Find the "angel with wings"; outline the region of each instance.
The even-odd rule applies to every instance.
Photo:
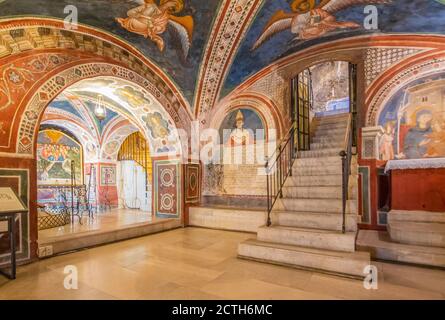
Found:
[[[339,29],[356,28],[361,26],[354,22],[339,22],[334,15],[338,12],[355,5],[382,4],[390,3],[393,0],[321,0],[317,3],[316,0],[291,0],[290,6],[293,12],[289,14],[282,10],[277,11],[266,26],[258,39],[253,46],[251,50],[255,50],[279,32],[290,29],[292,33],[296,35],[296,40],[307,40],[320,37],[325,34]]]
[[[160,0],[159,6],[154,0],[130,0],[140,5],[127,12],[127,18],[116,18],[117,22],[124,28],[129,31],[143,36],[149,39],[155,43],[160,51],[164,51],[165,45],[164,39],[160,36],[168,29],[172,32],[175,39],[178,39],[183,58],[187,58],[191,46],[194,23],[193,17],[189,16],[178,17],[174,15],[180,12],[184,9],[184,0]]]

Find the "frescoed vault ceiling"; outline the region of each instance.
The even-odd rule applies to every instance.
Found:
[[[89,101],[81,99],[68,93],[61,93],[46,109],[41,124],[40,128],[49,127],[61,130],[67,130],[72,135],[76,137],[83,147],[85,152],[85,162],[95,162],[101,160],[100,154],[101,145],[108,142],[107,132],[113,130],[112,123],[128,123],[127,119],[107,108],[106,111],[107,116],[104,120],[100,121],[94,116],[94,108],[88,105]],[[109,160],[104,157],[102,160]]]
[[[68,14],[63,11],[67,5],[77,6],[79,23],[88,25],[105,30],[131,43],[144,54],[162,67],[167,74],[181,87],[185,96],[191,101],[194,93],[194,87],[202,54],[211,28],[212,22],[220,1],[216,0],[208,0],[204,1],[196,0],[157,0],[155,5],[143,13],[150,17],[154,17],[160,13],[166,12],[166,17],[154,19],[153,23],[157,28],[151,35],[147,33],[147,27],[126,19],[130,10],[137,11],[145,0],[5,0],[0,6],[0,16],[43,16],[64,19]]]
[[[237,54],[223,88],[223,93],[227,93],[251,75],[278,59],[313,45],[347,37],[373,33],[442,33],[445,28],[445,6],[438,1],[430,0],[310,0],[272,0],[265,3],[244,39]],[[378,30],[365,30],[363,26],[365,16],[364,7],[369,4],[375,4],[378,9]],[[310,15],[319,23],[311,22]],[[313,10],[309,10],[312,6]]]
[[[96,130],[99,137],[103,135],[104,128],[115,118],[125,119],[124,117],[115,112],[111,108],[106,108],[106,117],[101,122],[94,115],[94,111],[97,101],[97,95],[95,98],[92,94],[90,98],[84,98],[78,95],[72,94],[69,90],[57,97],[48,107],[52,109],[58,109],[60,113],[64,111],[70,113],[79,118],[86,123],[90,124]]]
[[[151,152],[155,155],[160,155],[168,153],[173,154],[181,153],[181,146],[176,128],[173,121],[163,107],[151,96],[140,88],[124,80],[111,77],[99,77],[97,78],[83,80],[70,87],[66,92],[72,96],[79,97],[85,102],[90,112],[94,110],[98,95],[102,95],[105,106],[111,110],[110,115],[114,114],[118,114],[128,119],[144,133],[150,142]],[[113,122],[114,117],[107,117],[107,123]]]
[[[187,101],[196,117],[202,112],[208,112],[217,101],[250,76],[280,58],[316,44],[358,35],[374,33],[442,33],[445,28],[445,7],[440,0],[359,0],[156,0],[152,1],[134,0],[4,0],[0,2],[0,17],[32,16],[65,19],[69,13],[64,13],[65,6],[74,5],[78,10],[79,23],[103,30],[131,44],[163,70],[176,84]],[[378,30],[364,30],[363,23],[365,18],[364,7],[374,3],[378,9]]]
[[[131,133],[139,130],[147,136],[154,155],[176,154],[181,152],[181,145],[179,141],[178,133],[172,120],[167,113],[156,101],[140,88],[120,79],[109,77],[99,77],[81,81],[70,87],[57,97],[47,108],[43,119],[44,123],[51,123],[57,125],[58,120],[65,124],[67,118],[72,123],[65,127],[72,129],[76,126],[81,127],[83,131],[90,131],[89,135],[94,138],[96,146],[102,145],[101,155],[106,160],[114,160],[121,142]],[[100,122],[94,114],[94,110],[98,102],[99,95],[101,95],[103,103],[106,109],[106,118]],[[79,137],[80,141],[88,142],[92,139]],[[55,115],[58,116],[57,121],[54,120]]]

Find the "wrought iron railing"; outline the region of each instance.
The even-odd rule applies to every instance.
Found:
[[[275,203],[279,197],[283,197],[282,189],[287,178],[292,175],[292,166],[297,156],[297,152],[295,134],[298,126],[295,121],[288,133],[273,154],[269,156],[265,164],[267,192],[267,226],[271,226],[271,212]]]
[[[343,150],[339,154],[342,160],[342,233],[346,233],[346,219],[347,203],[349,199],[349,177],[351,173],[351,166],[353,151],[352,149],[354,142],[354,117],[351,112],[348,117],[348,122],[345,137]]]

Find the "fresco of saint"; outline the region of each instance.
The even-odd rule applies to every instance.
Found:
[[[254,143],[254,140],[250,133],[250,131],[244,128],[244,117],[241,111],[242,110],[238,110],[236,117],[236,127],[231,133],[229,137],[228,144],[231,146],[236,146],[245,145],[249,144]]]
[[[431,142],[430,137],[433,131],[432,132],[431,122],[433,118],[432,113],[428,110],[420,110],[416,115],[416,126],[410,129],[409,130],[404,139],[403,150],[403,154],[405,158],[412,159],[416,159],[423,158],[427,156],[428,144]]]
[[[384,129],[385,131],[380,140],[379,152],[380,154],[380,159],[385,161],[394,159],[394,149],[393,145],[395,138],[394,139],[395,134],[395,130],[394,123],[390,121],[385,124]]]
[[[445,157],[445,103],[443,98],[444,94],[445,76],[445,73],[430,75],[412,81],[401,88],[390,98],[384,107],[379,117],[379,124],[384,128],[384,133],[380,139],[379,152],[381,160],[392,160],[390,149],[392,130],[388,126],[394,126],[394,132],[392,145],[394,152],[394,159],[420,159]]]
[[[430,141],[427,148],[427,157],[445,157],[445,131],[443,119],[437,119],[437,118],[432,121],[432,132],[428,137]]]

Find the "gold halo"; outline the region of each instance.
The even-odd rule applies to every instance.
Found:
[[[315,0],[294,0],[290,5],[292,11],[296,13],[302,13],[300,14],[306,13],[315,8],[316,5]]]
[[[177,13],[181,12],[184,8],[184,1],[182,0],[161,0],[160,3],[160,5],[162,5],[167,2],[175,2],[175,7],[170,10],[170,14]]]

